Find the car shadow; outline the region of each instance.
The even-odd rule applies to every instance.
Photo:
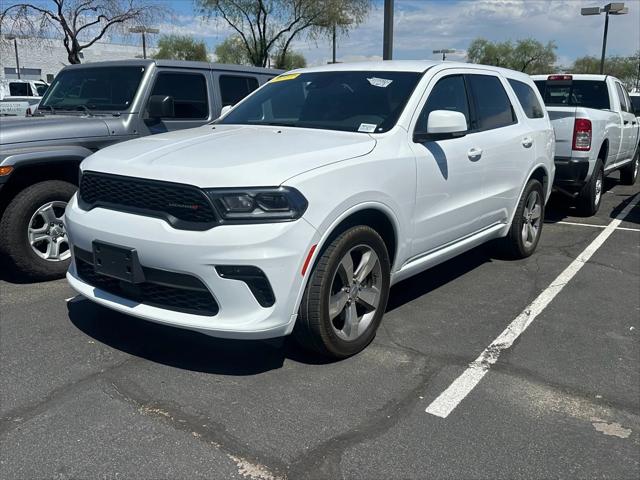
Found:
[[[576,202],[564,194],[557,192],[553,192],[547,204],[545,211],[545,223],[556,223],[564,220],[569,217],[580,218],[592,218],[583,214],[576,208]],[[615,187],[620,184],[619,180],[614,177],[604,177],[603,193],[607,193]],[[615,207],[609,214],[610,218],[614,218],[617,213]],[[613,194],[617,196],[626,198],[628,195],[618,194]],[[605,206],[601,204],[601,209]]]
[[[67,303],[69,319],[74,326],[93,339],[120,351],[161,364],[192,371],[238,376],[253,375],[281,368],[286,358],[307,364],[325,364],[333,362],[304,351],[288,338],[281,338],[266,340],[235,340],[215,338],[196,332],[147,321],[110,310],[80,297]]]
[[[97,341],[128,354],[161,364],[192,371],[237,376],[254,375],[281,368],[286,359],[309,365],[323,365],[336,362],[302,350],[291,337],[266,340],[235,340],[215,338],[200,333],[143,320],[107,309],[81,297],[67,303],[69,319],[76,328]],[[387,311],[391,311],[432,291],[491,260],[491,245],[476,248],[428,271],[406,280],[393,287],[390,294]]]

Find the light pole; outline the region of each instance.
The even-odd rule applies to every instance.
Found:
[[[442,60],[445,61],[446,59],[446,54],[454,53],[457,51],[454,49],[441,49],[439,50],[433,50],[432,54],[442,54]]]
[[[146,53],[146,38],[145,34],[155,34],[159,33],[159,29],[155,28],[152,28],[141,26],[133,27],[128,29],[130,33],[141,33],[142,35],[143,55],[144,60],[147,58]]]
[[[608,29],[609,15],[622,15],[628,13],[628,8],[624,7],[624,2],[613,2],[601,7],[587,7],[581,9],[581,15],[585,16],[598,15],[604,12],[605,14],[605,20],[600,67],[600,74],[604,74],[604,67]]]
[[[392,60],[393,44],[393,27],[394,5],[394,0],[385,0],[384,5],[383,48],[383,60]]]
[[[10,41],[13,40],[14,44],[15,55],[16,61],[16,70],[18,78],[19,79],[21,79],[19,57],[17,39],[23,39],[28,37],[25,35],[6,34],[8,35],[4,35],[4,38]]]

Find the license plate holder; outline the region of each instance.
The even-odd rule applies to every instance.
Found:
[[[104,275],[129,283],[137,284],[145,282],[144,272],[139,262],[136,249],[121,246],[103,242],[95,241],[92,244],[93,249],[94,271],[98,274]]]

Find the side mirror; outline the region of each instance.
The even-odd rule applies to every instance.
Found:
[[[224,105],[221,110],[220,117],[222,117],[226,115],[233,107],[233,105]]]
[[[430,113],[427,122],[427,132],[416,132],[414,135],[414,141],[419,142],[438,140],[465,136],[468,129],[466,117],[463,113],[455,111],[443,110],[435,110]]]
[[[171,118],[175,117],[175,112],[174,99],[172,96],[160,95],[152,95],[149,99],[147,110],[150,118],[156,119],[163,118]]]

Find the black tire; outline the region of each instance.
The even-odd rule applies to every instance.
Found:
[[[632,162],[628,165],[624,167],[620,170],[620,182],[625,185],[634,185],[636,181],[638,176],[638,172],[640,168],[640,147],[638,147],[634,158]]]
[[[31,247],[27,233],[30,221],[35,212],[42,206],[48,203],[57,201],[68,202],[76,190],[76,186],[67,182],[56,180],[50,180],[34,184],[24,189],[10,201],[0,220],[0,249],[3,255],[19,276],[32,281],[41,281],[63,277],[69,266],[70,260],[48,261],[38,256]]]
[[[317,260],[305,290],[293,334],[297,342],[304,348],[326,357],[339,359],[351,356],[361,351],[373,340],[385,310],[388,298],[390,281],[390,265],[389,256],[384,242],[378,233],[368,226],[355,226],[342,233],[324,249]],[[379,304],[369,324],[360,336],[351,341],[341,339],[334,330],[329,314],[329,299],[334,280],[341,261],[352,249],[363,245],[375,252],[379,259],[381,283]]]
[[[502,247],[507,256],[514,259],[520,259],[528,257],[535,251],[539,242],[541,236],[544,223],[545,205],[544,193],[542,184],[537,179],[530,179],[525,188],[517,206],[510,229],[506,237],[502,239]],[[532,217],[536,215],[527,215],[527,205],[530,200],[535,200],[535,192],[539,201],[534,202],[539,206],[539,216],[536,217],[536,224],[532,224]],[[535,234],[530,241],[526,241],[523,237],[523,231],[528,224],[536,227]]]
[[[579,213],[584,216],[592,216],[596,214],[601,204],[604,182],[604,170],[602,160],[598,159],[595,165],[589,182],[583,187],[576,200],[576,206]],[[598,181],[600,190],[599,195],[597,191],[598,187]]]

